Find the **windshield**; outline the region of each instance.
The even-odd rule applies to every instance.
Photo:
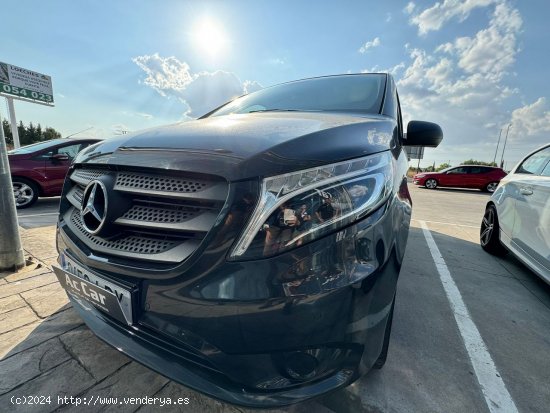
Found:
[[[386,74],[364,74],[360,75],[342,75],[302,80],[269,87],[239,98],[217,110],[208,116],[218,116],[236,113],[247,113],[269,111],[334,111],[368,113],[380,113],[381,105],[383,98],[386,80]]]
[[[36,152],[41,150],[46,149],[59,143],[66,142],[66,140],[60,139],[53,139],[55,140],[50,140],[43,142],[32,144],[22,147],[8,151],[8,154],[26,154]]]

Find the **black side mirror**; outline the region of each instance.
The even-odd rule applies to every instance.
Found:
[[[59,153],[54,155],[53,155],[49,158],[53,161],[65,161],[69,160],[69,156],[67,154]]]
[[[407,126],[407,135],[403,142],[404,145],[409,146],[414,146],[437,147],[443,138],[443,133],[441,127],[435,123],[423,121],[410,121]]]

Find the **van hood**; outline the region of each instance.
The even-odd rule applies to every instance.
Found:
[[[383,151],[395,146],[394,137],[395,121],[387,116],[312,112],[264,112],[205,118],[147,130],[106,140],[81,152],[75,162],[130,166],[206,173],[221,176],[231,181],[275,175]]]

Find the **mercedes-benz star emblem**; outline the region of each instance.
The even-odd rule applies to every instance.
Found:
[[[81,208],[81,215],[83,227],[92,235],[99,233],[105,223],[107,211],[107,192],[103,183],[95,179],[86,186],[82,199]]]

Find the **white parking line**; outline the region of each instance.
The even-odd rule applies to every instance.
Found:
[[[475,324],[471,318],[467,308],[458,289],[425,221],[418,220],[422,229],[448,299],[470,360],[490,412],[499,412],[514,413],[519,412],[502,379]]]
[[[480,225],[457,224],[455,223],[449,222],[435,221],[423,220],[419,220],[412,218],[413,221],[430,223],[437,224],[451,225],[456,226],[462,227],[477,228],[475,229],[480,228]]]
[[[52,213],[48,213],[34,214],[22,215],[18,215],[18,218],[30,217],[45,216],[54,215],[58,215],[58,212],[54,212]]]

